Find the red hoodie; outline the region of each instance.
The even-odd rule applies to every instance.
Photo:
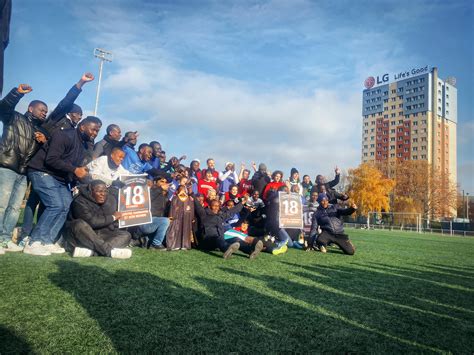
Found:
[[[266,185],[266,186],[263,193],[263,199],[266,200],[267,200],[268,194],[270,190],[274,190],[277,191],[280,187],[285,186],[285,183],[283,182],[271,182]]]

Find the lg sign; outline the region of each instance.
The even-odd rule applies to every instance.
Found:
[[[364,83],[364,84],[367,89],[371,89],[375,84],[380,84],[385,83],[389,81],[389,74],[385,74],[380,78],[378,75],[375,80],[374,76],[373,78],[372,76],[367,78]]]

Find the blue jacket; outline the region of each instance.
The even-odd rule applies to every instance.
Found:
[[[137,152],[129,146],[127,144],[122,148],[126,155],[121,165],[132,174],[142,174],[153,168],[149,162],[143,161],[139,158]]]

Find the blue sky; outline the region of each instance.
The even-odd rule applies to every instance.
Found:
[[[472,1],[281,1],[109,1],[23,0],[14,2],[10,44],[6,51],[5,66],[5,91],[21,82],[31,83],[35,91],[19,107],[24,110],[29,99],[40,98],[53,108],[84,71],[98,72],[98,62],[91,54],[96,46],[114,52],[114,61],[105,65],[99,113],[105,124],[119,123],[123,131],[138,129],[141,141],[159,140],[169,155],[187,154],[189,158],[215,157],[219,170],[228,161],[251,163],[265,161],[271,170],[282,169],[287,175],[293,166],[313,177],[318,173],[331,174],[335,165],[345,169],[358,166],[361,153],[361,111],[363,82],[367,76],[401,71],[424,65],[437,66],[441,77],[456,76],[458,91],[458,174],[461,187],[474,194],[474,125],[472,104],[474,79],[474,25]],[[95,83],[85,88],[78,101],[87,113],[93,110],[96,87]]]

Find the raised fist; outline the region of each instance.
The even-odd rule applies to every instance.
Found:
[[[17,89],[18,93],[22,94],[26,94],[32,91],[33,90],[31,86],[27,84],[20,84]]]
[[[357,210],[357,205],[354,203],[352,203],[351,206],[353,209]]]
[[[336,165],[335,170],[335,174],[338,175],[340,174],[340,170]]]
[[[93,80],[94,80],[94,75],[92,73],[88,72],[84,74],[83,74],[81,78],[81,81],[85,82],[89,82]]]

